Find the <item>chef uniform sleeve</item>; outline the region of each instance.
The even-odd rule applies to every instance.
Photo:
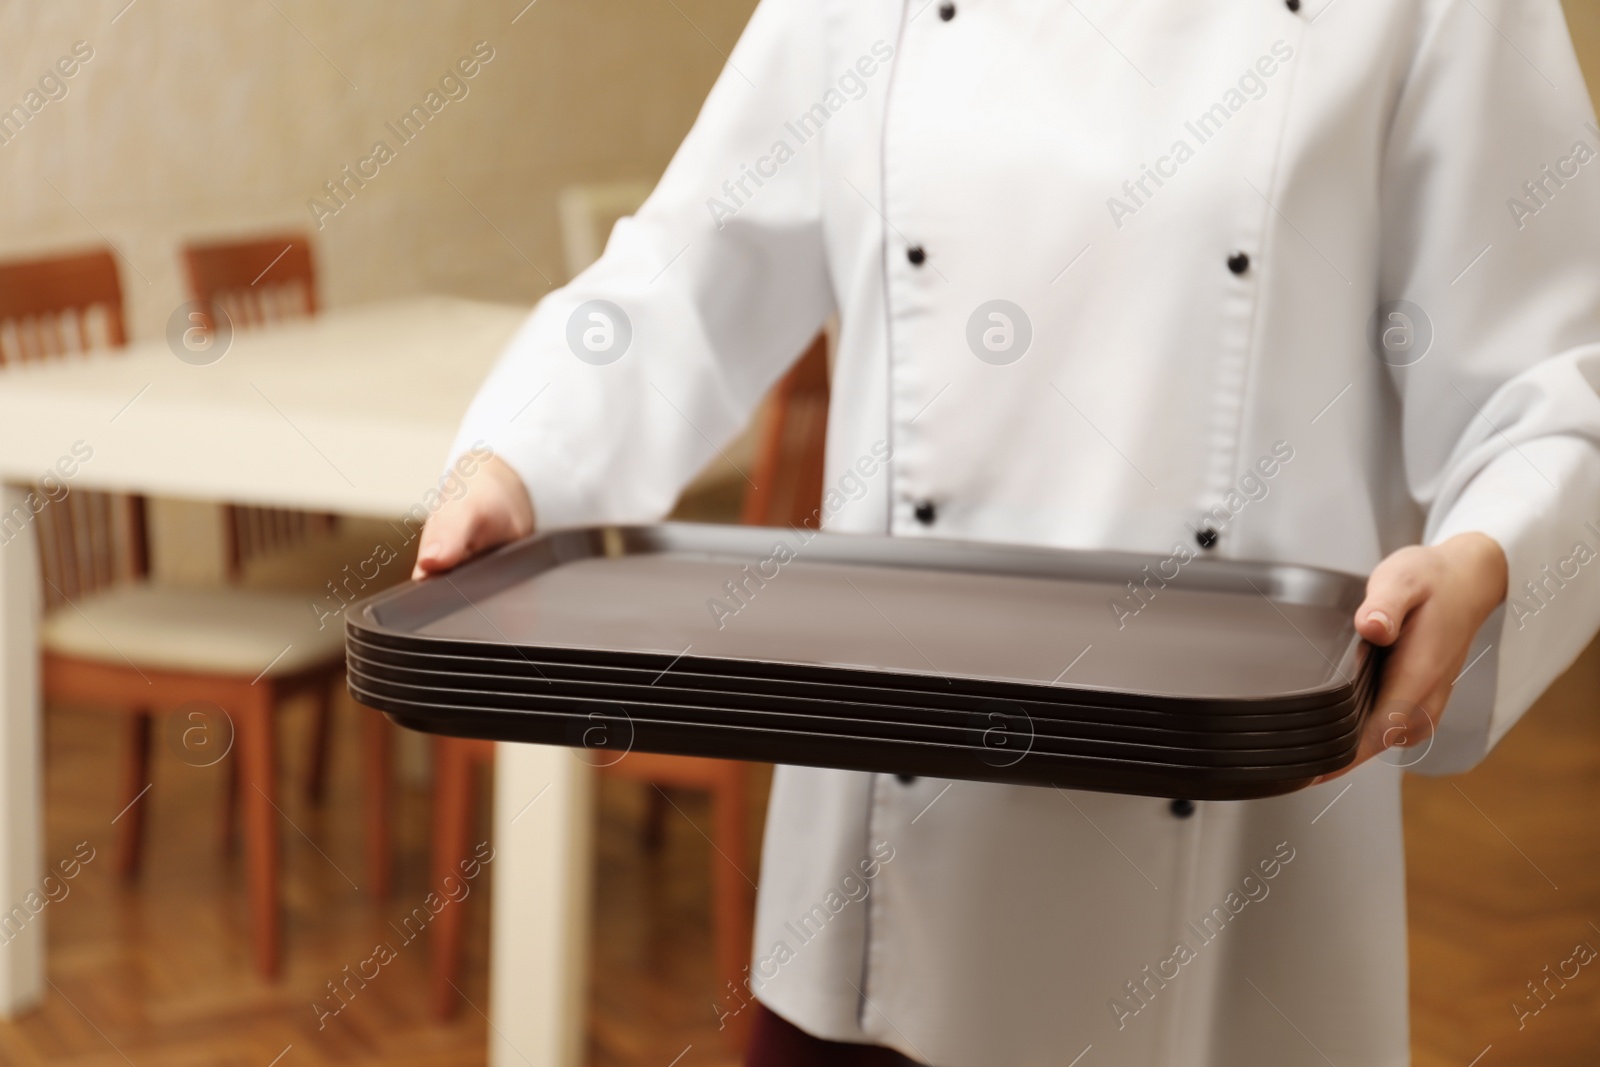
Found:
[[[1382,305],[1372,327],[1429,330],[1429,349],[1413,363],[1416,349],[1388,369],[1399,399],[1405,480],[1414,501],[1426,514],[1424,541],[1432,545],[1469,530],[1489,535],[1504,549],[1509,565],[1509,598],[1482,629],[1430,751],[1414,768],[1425,773],[1453,773],[1473,766],[1585,647],[1600,625],[1600,217],[1600,135],[1559,4],[1551,0],[1442,0],[1421,36],[1411,70],[1397,97],[1382,173],[1382,295],[1412,302],[1394,319]]]
[[[829,89],[819,14],[808,0],[762,0],[687,135],[652,194],[633,217],[619,220],[600,259],[566,286],[546,296],[515,336],[474,399],[451,450],[452,461],[475,446],[490,448],[517,472],[528,487],[542,528],[589,523],[655,521],[668,511],[683,486],[743,427],[765,393],[816,334],[834,307],[823,247],[819,184],[823,137],[801,142],[785,125],[796,120],[808,134],[827,116],[812,109]]]

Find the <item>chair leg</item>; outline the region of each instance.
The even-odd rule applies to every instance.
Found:
[[[321,803],[326,793],[330,754],[334,700],[333,681],[313,688],[313,701],[309,759],[305,790],[306,800],[315,805]]]
[[[448,737],[436,737],[434,741],[434,769],[433,835],[430,868],[430,891],[439,892],[446,877],[457,873],[457,863],[467,855],[472,816],[472,746],[470,742]],[[463,901],[446,906],[434,920],[433,953],[430,969],[430,1000],[435,1019],[444,1020],[454,1015],[459,999],[452,984],[459,976],[463,946]]]
[[[129,715],[124,724],[125,736],[120,800],[123,806],[116,820],[115,856],[117,872],[124,880],[131,881],[139,874],[149,799],[142,794],[151,784],[150,767],[152,715],[141,710]]]
[[[655,785],[646,792],[646,807],[644,815],[643,841],[647,849],[653,852],[661,849],[665,836],[665,829],[668,806],[668,799],[661,786]]]
[[[367,883],[373,895],[382,900],[392,892],[393,872],[393,832],[394,728],[381,712],[361,706],[362,724],[362,773],[363,785],[362,808]]]
[[[713,788],[711,795],[713,813],[712,839],[716,846],[711,857],[714,956],[719,994],[728,989],[728,983],[739,989],[745,966],[749,963],[753,933],[753,889],[748,878],[746,818],[748,802],[748,769],[743,763],[729,762],[726,768],[726,777]],[[730,1039],[736,1048],[742,1047],[747,1036],[749,1015],[741,1013],[729,1021]]]
[[[241,780],[239,765],[240,759],[237,749],[239,743],[236,729],[233,749],[224,758],[225,778],[221,808],[221,842],[224,853],[231,853],[237,844],[237,834]]]
[[[234,709],[244,822],[253,951],[257,971],[267,978],[277,976],[281,958],[281,922],[279,887],[281,859],[278,823],[274,695],[269,682],[258,682]]]

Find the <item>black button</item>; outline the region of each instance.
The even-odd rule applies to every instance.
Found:
[[[947,2],[942,4],[939,10],[940,18],[944,21],[950,21],[954,16],[956,11],[954,3]],[[1298,5],[1298,0],[1290,0],[1291,3]]]
[[[931,525],[935,522],[937,515],[936,505],[931,501],[924,500],[916,504],[914,511],[914,517],[920,523],[926,526]]]
[[[1196,541],[1202,549],[1212,549],[1217,542],[1218,536],[1215,530],[1209,527],[1205,527],[1196,532]]]
[[[1187,799],[1175,799],[1170,802],[1170,811],[1175,818],[1186,819],[1192,816],[1196,809],[1195,803]]]
[[[917,780],[916,776],[907,774],[897,774],[896,779],[901,785],[908,786],[912,784]]]
[[[1287,7],[1292,12],[1299,12],[1301,5],[1301,0],[1286,0]]]
[[[919,266],[925,262],[926,258],[925,250],[920,246],[913,246],[907,250],[907,258],[911,264]]]
[[[1250,258],[1245,252],[1236,252],[1228,258],[1227,263],[1228,269],[1237,275],[1245,273],[1250,268]]]

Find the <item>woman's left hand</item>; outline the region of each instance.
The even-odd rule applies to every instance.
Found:
[[[1432,737],[1478,629],[1507,594],[1507,558],[1498,543],[1481,533],[1463,533],[1434,546],[1406,546],[1384,559],[1368,579],[1365,599],[1354,615],[1358,632],[1372,644],[1390,648],[1378,697],[1361,739],[1356,760],[1351,766],[1317,780],[1337,778],[1391,747],[1424,745]]]

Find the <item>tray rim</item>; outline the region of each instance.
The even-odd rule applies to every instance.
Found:
[[[970,716],[987,710],[977,705],[961,708],[934,708],[913,704],[877,704],[800,695],[682,687],[653,689],[648,685],[588,679],[546,679],[551,685],[595,687],[587,693],[541,693],[534,690],[540,680],[524,675],[480,674],[468,671],[442,671],[373,662],[352,651],[347,658],[351,670],[375,681],[443,691],[492,693],[506,697],[520,696],[549,698],[562,695],[650,706],[693,707],[740,710],[705,701],[707,693],[721,699],[782,700],[820,705],[816,712],[770,707],[747,710],[804,716],[826,717],[851,718],[846,711],[869,706],[886,713],[864,716],[868,722],[901,722],[907,725],[950,725],[943,722],[915,723],[895,717],[901,715]],[[1361,701],[1351,700],[1334,706],[1343,709],[1337,716],[1309,726],[1295,726],[1279,730],[1187,728],[1147,722],[1127,723],[1081,718],[1066,719],[1014,705],[1034,722],[1070,729],[1048,731],[1048,736],[1063,738],[1079,736],[1069,731],[1082,728],[1132,732],[1142,737],[1179,735],[1192,738],[1231,739],[1324,733],[1336,736],[1350,729],[1349,722],[1362,716]],[[451,685],[446,683],[466,678],[493,683],[522,683],[527,689],[505,688],[500,685]],[[660,700],[638,699],[647,692],[668,697]],[[1214,751],[1248,746],[1212,745]],[[1008,703],[985,700],[983,704]]]
[[[766,689],[764,680],[725,675],[704,675],[676,671],[676,681],[660,686],[662,692],[718,692],[764,697],[961,712],[970,711],[975,703],[1007,703],[1056,721],[1097,721],[1087,717],[1097,712],[1138,718],[1134,723],[1098,721],[1102,724],[1169,730],[1167,723],[1182,723],[1188,732],[1221,734],[1264,731],[1259,728],[1269,721],[1318,715],[1312,722],[1287,729],[1313,729],[1334,724],[1346,717],[1361,703],[1361,691],[1313,708],[1264,714],[1193,713],[1187,709],[1169,710],[993,698],[979,694],[947,694],[932,690],[861,689],[865,697],[858,701],[775,687]],[[440,670],[406,664],[387,664],[371,657],[366,648],[401,657],[434,655],[427,653],[406,653],[374,645],[355,637],[347,643],[347,661],[358,661],[380,669],[389,668],[444,675],[521,680],[533,685],[540,679],[554,682],[540,668],[580,671],[585,669],[635,672],[640,679],[652,672],[607,665],[577,665],[528,662],[538,674]],[[604,679],[583,679],[588,684],[651,688],[655,683],[621,682]],[[684,680],[710,678],[728,681],[727,688],[683,685]],[[960,703],[955,708],[922,702],[925,696]],[[470,657],[449,656],[471,666],[483,663]],[[791,684],[825,686],[830,684],[804,682]],[[1366,682],[1371,676],[1364,671],[1360,681]],[[517,663],[516,659],[494,662]]]
[[[487,659],[543,665],[552,661],[569,665],[634,670],[658,674],[698,674],[757,682],[794,683],[848,686],[867,690],[905,693],[942,692],[957,696],[1046,704],[1236,718],[1261,717],[1321,710],[1352,699],[1376,657],[1368,645],[1358,660],[1355,676],[1335,689],[1307,691],[1288,697],[1239,698],[1150,696],[1119,691],[1043,683],[993,683],[993,690],[976,686],[937,686],[868,685],[856,679],[880,677],[898,682],[928,678],[937,683],[937,677],[765,661],[783,670],[757,674],[692,668],[754,662],[719,658],[649,653],[610,653],[559,660],[537,659],[548,652],[565,653],[568,649],[446,639],[416,649],[378,643],[385,635],[347,625],[347,634],[374,646],[412,655],[452,655],[466,659]],[[1041,698],[1043,693],[1062,694],[1066,699],[1052,702]],[[439,652],[445,640],[455,642],[455,652]],[[478,655],[482,650],[509,650],[509,655]],[[402,642],[414,640],[403,636],[393,640]],[[813,673],[826,676],[795,677]]]
[[[905,774],[937,780],[958,780],[1032,788],[1054,788],[1060,791],[1085,791],[1164,799],[1178,797],[1207,802],[1237,802],[1286,795],[1308,787],[1320,776],[1340,768],[1309,767],[1301,777],[1268,779],[1248,782],[1192,779],[1177,783],[1157,783],[1137,771],[1108,770],[1098,766],[1052,777],[999,772],[974,773],[974,767],[915,765],[875,747],[865,758],[823,758],[811,751],[793,751],[785,754],[785,765],[841,770],[867,774]],[[465,733],[442,730],[433,723],[402,712],[377,709],[396,726],[430,735],[474,737],[497,743],[547,743],[523,737],[503,736],[497,723]],[[704,755],[705,746],[696,744],[652,749],[667,754]],[[714,758],[771,762],[765,755],[723,753]]]
[[[555,711],[541,712],[516,712],[503,709],[464,709],[378,696],[378,701],[368,705],[387,714],[397,714],[429,723],[482,720],[506,721],[508,726],[518,716],[535,715],[545,719],[560,718],[582,721],[582,715]],[[1207,774],[1217,771],[1272,772],[1284,769],[1317,768],[1304,778],[1281,779],[1298,782],[1348,766],[1349,759],[1337,763],[1332,757],[1303,763],[1251,765],[1217,768],[1199,767],[1187,764],[1153,764],[1146,762],[1031,751],[1019,758],[1018,763],[1034,755],[1043,759],[1095,764],[1116,764],[1121,769],[1138,772],[1154,767],[1167,771]],[[734,734],[753,734],[765,737],[782,734],[813,740],[826,739],[852,745],[860,743],[906,746],[934,750],[942,754],[975,753],[973,746],[953,745],[937,742],[890,738],[858,738],[824,733],[741,726],[734,724],[686,724],[666,722],[640,717],[633,722],[644,722],[677,730],[701,730]],[[430,716],[427,712],[391,711],[384,703],[417,709],[434,708],[452,714]],[[1351,745],[1350,759],[1354,757],[1356,746]],[[422,730],[431,733],[447,733],[441,730]],[[560,745],[577,750],[583,746]],[[783,765],[784,760],[765,760]],[[713,758],[746,759],[726,756]],[[974,780],[995,780],[979,777]],[[408,724],[408,728],[422,729]],[[1172,795],[1166,793],[1148,795]],[[552,742],[531,742],[548,744]]]
[[[1213,767],[1281,765],[1279,760],[1233,760],[1233,756],[1293,755],[1322,750],[1353,751],[1357,747],[1364,724],[1359,718],[1337,737],[1311,745],[1293,745],[1243,749],[1225,749],[1132,742],[1031,733],[1029,750],[1064,756],[1078,754],[1057,751],[1055,745],[1103,746],[1112,749],[1127,748],[1214,758]],[[842,737],[852,737],[836,728],[813,731],[760,723],[712,722],[703,719],[687,721],[659,718],[647,713],[654,708],[672,707],[686,711],[717,711],[736,714],[806,718],[798,713],[749,711],[707,708],[702,705],[631,705],[625,701],[602,697],[534,697],[523,694],[487,692],[483,696],[538,701],[539,707],[498,707],[491,710],[508,714],[564,713],[560,708],[544,707],[544,703],[579,704],[590,710],[597,704],[620,708],[629,721],[648,721],[676,727],[705,725],[742,726],[752,729],[821,733]],[[352,674],[350,684],[353,692],[360,681],[362,692],[395,700],[409,700],[404,696],[374,693],[368,685],[388,686],[440,698],[441,707],[478,709],[481,705],[451,701],[445,704],[446,694],[461,693],[476,696],[482,691],[417,686],[391,680]],[[891,731],[903,728],[951,732],[950,742],[928,740],[964,748],[953,738],[972,733],[975,727],[873,720],[871,724]],[[819,726],[852,722],[844,718],[814,716]],[[867,732],[859,739],[895,741],[915,738],[889,737]],[[1283,759],[1285,766],[1312,761],[1308,759]],[[1048,747],[1034,749],[1042,739]],[[584,710],[570,712],[582,718]],[[1130,762],[1140,754],[1129,753]],[[1192,761],[1183,766],[1196,766]]]

